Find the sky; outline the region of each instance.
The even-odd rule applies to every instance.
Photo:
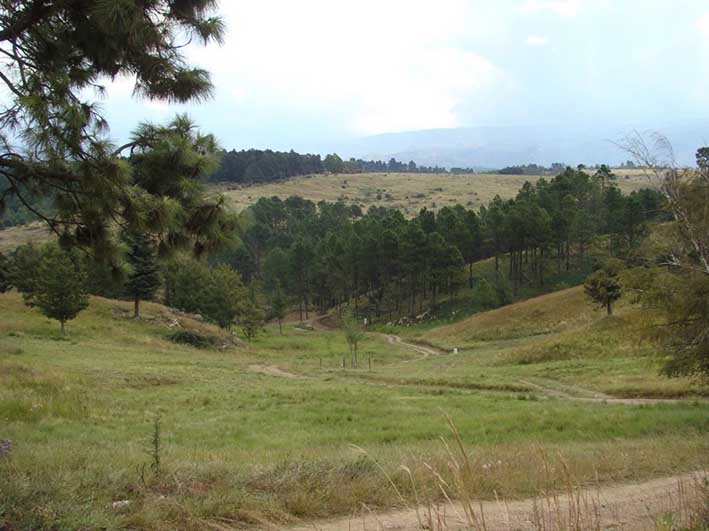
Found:
[[[133,98],[131,79],[114,80],[102,102],[114,138],[121,142],[140,121],[166,122],[177,112],[188,112],[204,131],[214,133],[225,149],[266,148],[323,153],[349,139],[384,133],[440,128],[487,126],[631,124],[651,128],[709,116],[709,4],[708,0],[381,0],[222,0],[219,9],[228,29],[224,45],[187,47],[190,63],[210,70],[215,88],[214,98],[200,105],[175,105]]]

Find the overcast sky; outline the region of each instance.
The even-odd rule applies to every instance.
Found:
[[[229,29],[224,46],[191,47],[188,54],[193,63],[210,70],[216,90],[214,99],[201,105],[174,106],[132,98],[129,80],[115,82],[103,104],[115,138],[120,140],[141,120],[165,121],[177,112],[187,111],[205,131],[215,132],[223,147],[240,149],[249,147],[322,151],[344,139],[387,132],[482,125],[597,124],[637,124],[651,128],[709,115],[709,0],[333,0],[221,0],[220,11]]]

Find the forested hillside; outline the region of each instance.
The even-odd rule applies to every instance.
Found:
[[[364,213],[356,206],[322,202],[316,204],[298,197],[261,199],[250,208],[241,225],[241,244],[213,258],[218,263],[226,262],[236,269],[245,281],[260,280],[268,297],[282,293],[306,314],[312,305],[322,311],[349,301],[367,304],[366,315],[375,319],[388,315],[414,315],[424,310],[426,304],[434,308],[442,295],[453,299],[463,286],[474,287],[472,264],[486,258],[494,257],[496,272],[494,286],[476,286],[483,292],[492,291],[492,305],[504,302],[508,291],[513,297],[522,286],[544,286],[549,271],[567,271],[584,263],[587,251],[597,235],[608,235],[605,252],[626,256],[645,234],[647,222],[662,216],[662,196],[658,191],[647,189],[624,196],[615,184],[613,175],[606,167],[592,175],[569,168],[553,179],[525,185],[514,199],[504,201],[498,197],[477,211],[459,205],[442,208],[437,214],[424,208],[412,219],[406,219],[399,210],[374,207]],[[504,255],[507,266],[503,271],[501,264]]]

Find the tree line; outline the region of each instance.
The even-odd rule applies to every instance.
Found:
[[[226,330],[237,326],[247,340],[259,333],[265,317],[255,298],[255,292],[243,283],[240,274],[227,265],[210,267],[206,260],[184,253],[160,259],[156,242],[144,234],[125,234],[122,261],[119,271],[112,271],[105,262],[98,260],[91,254],[81,252],[75,247],[64,247],[57,241],[38,246],[29,243],[19,246],[7,256],[0,254],[0,294],[13,288],[21,293],[26,304],[39,309],[43,314],[60,322],[61,335],[65,334],[65,324],[89,306],[89,294],[133,301],[133,318],[140,319],[140,302],[158,299],[171,307],[200,316]]]
[[[558,163],[552,163],[550,167],[534,164],[508,166],[500,169],[498,173],[505,175],[536,175],[552,173],[563,171],[566,165],[556,162]]]
[[[394,172],[413,173],[446,173],[446,168],[435,166],[419,166],[413,161],[405,163],[392,158],[388,161],[370,161],[352,158],[345,160],[335,153],[326,155],[324,159],[318,154],[299,154],[292,150],[288,152],[250,149],[238,151],[234,150],[228,151],[222,150],[220,156],[221,162],[219,168],[209,177],[212,182],[231,182],[247,184],[264,183],[282,180],[297,176],[330,173]]]

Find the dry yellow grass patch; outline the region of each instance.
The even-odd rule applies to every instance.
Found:
[[[35,222],[30,224],[12,227],[0,230],[0,252],[5,253],[14,250],[17,246],[31,242],[36,244],[40,244],[49,240],[52,236],[45,223],[40,222]]]
[[[589,323],[594,319],[594,308],[585,298],[583,287],[579,286],[530,299],[494,310],[478,314],[466,320],[432,330],[423,335],[423,339],[436,344],[454,344],[461,345],[472,342],[524,337],[555,332]]]
[[[225,183],[218,186],[235,208],[241,210],[256,202],[259,198],[277,196],[284,199],[290,196],[300,196],[315,202],[324,201],[332,202],[341,200],[348,204],[356,204],[367,208],[374,205],[400,209],[407,215],[413,215],[424,207],[437,210],[444,206],[459,204],[476,209],[492,200],[498,194],[503,198],[513,198],[525,181],[536,182],[541,176],[521,175],[508,175],[485,173],[467,175],[390,173],[365,173],[361,174],[337,174],[300,177],[280,182],[249,186],[241,186]],[[618,181],[619,187],[626,193],[649,186],[647,179],[637,170],[624,170]]]

